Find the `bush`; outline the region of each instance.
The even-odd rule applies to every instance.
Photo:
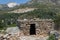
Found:
[[[50,35],[48,39],[46,40],[56,40],[55,35]]]

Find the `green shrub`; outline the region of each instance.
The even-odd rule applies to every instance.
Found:
[[[46,40],[55,40],[55,38],[56,40],[55,35],[50,35],[48,39]]]

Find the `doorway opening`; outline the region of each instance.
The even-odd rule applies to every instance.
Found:
[[[36,35],[36,31],[35,24],[30,24],[30,35]]]

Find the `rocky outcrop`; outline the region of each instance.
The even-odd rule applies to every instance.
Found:
[[[10,34],[14,34],[20,31],[18,27],[10,27],[6,29],[6,33]]]
[[[32,11],[37,8],[21,8],[23,9],[18,9],[13,11],[7,12],[10,13],[22,13]]]

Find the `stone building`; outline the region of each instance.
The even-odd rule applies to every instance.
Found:
[[[52,19],[43,19],[35,18],[33,19],[19,19],[17,20],[18,24],[18,28],[19,27],[22,32],[23,30],[23,34],[26,35],[35,35],[42,34],[46,34],[52,30],[53,28],[54,30],[53,26],[54,28],[54,23]]]

